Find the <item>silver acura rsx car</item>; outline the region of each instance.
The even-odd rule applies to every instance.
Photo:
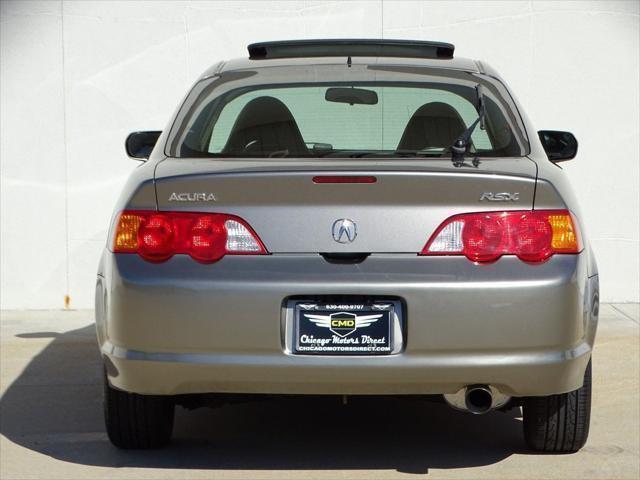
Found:
[[[170,441],[175,406],[211,406],[249,395],[415,395],[444,400],[453,407],[476,414],[521,407],[525,440],[532,450],[567,453],[582,448],[588,436],[591,392],[591,354],[598,320],[598,272],[576,201],[559,162],[575,157],[578,141],[568,132],[536,131],[502,79],[487,63],[454,57],[454,45],[435,42],[387,40],[306,40],[250,44],[248,58],[219,62],[198,78],[163,132],[135,132],[126,139],[127,153],[144,162],[132,173],[118,201],[97,275],[95,324],[105,372],[105,422],[110,440],[120,448],[154,448]]]

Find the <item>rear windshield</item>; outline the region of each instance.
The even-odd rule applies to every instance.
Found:
[[[296,157],[354,158],[368,156],[431,157],[451,156],[451,144],[479,117],[478,87],[472,83],[468,85],[440,83],[414,84],[376,82],[334,82],[288,85],[255,85],[234,89],[215,95],[216,89],[203,90],[182,115],[182,120],[167,153],[176,157],[265,158]],[[486,110],[483,128],[478,124],[471,136],[469,148],[472,155],[492,157],[526,155],[526,142],[511,108],[502,98],[481,89]]]

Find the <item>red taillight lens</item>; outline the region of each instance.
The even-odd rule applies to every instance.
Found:
[[[513,234],[514,250],[520,259],[533,262],[545,260],[554,253],[551,243],[553,235],[552,228],[548,220],[545,215],[533,215],[529,214],[514,218],[513,225]]]
[[[187,254],[201,263],[213,263],[228,254],[267,254],[266,249],[258,237],[245,221],[233,215],[173,212],[123,211],[117,220],[113,234],[112,246],[115,253],[137,253],[148,261],[161,262],[169,259],[175,254]]]
[[[467,219],[462,230],[462,242],[465,247],[467,256],[474,261],[485,262],[491,261],[497,259],[504,247],[506,231],[503,218],[486,215],[476,217]]]
[[[162,261],[166,260],[172,256],[174,249],[174,227],[170,219],[166,215],[160,214],[148,216],[141,220],[137,235],[138,253],[144,258],[150,261]]]
[[[487,212],[457,215],[448,219],[439,227],[423,249],[420,255],[464,255],[474,262],[489,262],[497,260],[501,255],[515,255],[526,262],[543,262],[555,253],[579,253],[582,249],[580,238],[571,214],[566,210],[541,210],[532,211]]]
[[[213,262],[223,257],[225,253],[226,232],[222,223],[209,215],[204,215],[196,218],[190,227],[187,238],[188,242],[185,246],[192,258],[202,262]]]

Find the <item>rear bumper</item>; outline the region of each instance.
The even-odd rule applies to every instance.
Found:
[[[334,265],[315,255],[277,255],[261,257],[226,257],[214,265],[202,265],[181,256],[162,264],[150,264],[133,255],[116,255],[106,252],[98,281],[96,307],[98,336],[112,386],[128,391],[151,394],[176,394],[218,392],[292,394],[418,394],[453,393],[468,384],[483,383],[494,385],[507,396],[545,395],[578,389],[591,352],[597,319],[591,304],[597,293],[597,277],[587,278],[583,255],[556,256],[541,265],[529,265],[508,256],[491,265],[475,265],[463,258],[419,257],[412,255],[372,255],[359,265]],[[286,349],[284,303],[288,297],[316,295],[395,296],[404,300],[406,343],[402,353],[384,357],[338,357],[291,355]]]
[[[173,394],[216,392],[291,394],[421,394],[454,393],[464,386],[472,384],[490,384],[509,396],[539,395],[569,391],[580,387],[591,349],[588,344],[582,343],[574,349],[566,351],[541,351],[521,353],[480,354],[482,353],[415,355],[401,354],[383,358],[346,358],[279,355],[187,354],[148,353],[121,349],[109,344],[104,345],[103,353],[109,357],[115,376],[110,376],[110,382],[119,389],[142,393]]]

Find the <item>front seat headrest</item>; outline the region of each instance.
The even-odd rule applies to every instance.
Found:
[[[444,102],[432,102],[423,105],[413,114],[406,127],[397,148],[399,150],[422,150],[429,147],[446,148],[451,146],[455,141],[466,129],[466,125],[456,109]]]
[[[240,112],[232,128],[222,153],[261,155],[269,155],[275,152],[287,152],[291,156],[309,153],[293,116],[285,104],[278,99],[268,96],[262,96],[249,101]]]

